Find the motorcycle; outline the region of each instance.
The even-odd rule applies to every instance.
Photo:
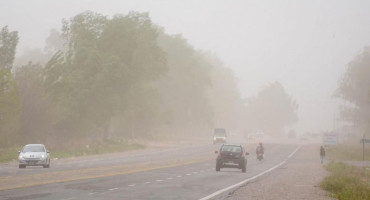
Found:
[[[263,153],[262,152],[258,152],[257,154],[257,158],[260,162],[263,158]]]

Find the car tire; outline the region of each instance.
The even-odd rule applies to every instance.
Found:
[[[216,164],[216,170],[217,172],[220,171],[220,165],[218,164]]]
[[[242,167],[242,172],[245,173],[246,173],[246,165],[245,163]]]
[[[50,163],[46,164],[48,165],[43,165],[43,168],[50,168]]]
[[[19,168],[26,168],[26,165],[19,165]]]

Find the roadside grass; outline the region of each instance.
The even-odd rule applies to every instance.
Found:
[[[324,166],[331,174],[325,178],[321,184],[321,188],[328,191],[333,195],[331,196],[337,198],[340,200],[370,200],[370,170],[360,167],[349,165],[339,162],[331,162]]]
[[[60,158],[75,157],[89,155],[102,154],[107,153],[120,152],[132,150],[142,149],[146,147],[144,144],[136,143],[125,140],[119,139],[112,139],[108,140],[91,141],[87,144],[83,143],[77,143],[65,145],[61,147],[52,146],[46,144],[47,148],[51,153],[51,158]],[[16,161],[18,158],[18,151],[20,151],[23,146],[18,147],[0,148],[0,163],[12,161]]]
[[[344,144],[340,144],[336,146],[332,147],[326,149],[326,157],[331,160],[337,160],[356,161],[362,161],[363,157],[362,152],[363,154],[362,144],[360,143],[346,143]],[[365,144],[365,160],[370,160],[370,144]]]
[[[102,154],[106,153],[121,152],[125,151],[141,149],[145,148],[145,145],[137,143],[132,143],[128,141],[124,140],[120,140],[119,139],[115,140],[109,140],[97,141],[89,142],[89,144],[72,145],[66,148],[56,148],[50,147],[50,150],[52,158],[62,158],[82,156],[89,155]]]
[[[22,147],[18,147],[14,146],[15,147],[4,148],[0,148],[0,163],[6,162],[14,160],[17,160],[18,158],[18,151],[20,151]]]

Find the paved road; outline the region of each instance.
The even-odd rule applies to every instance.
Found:
[[[218,149],[217,145],[207,145],[177,148],[138,151],[130,153],[112,154],[101,156],[94,156],[77,159],[70,159],[55,161],[50,169],[44,169],[36,167],[30,167],[26,169],[18,169],[16,164],[5,166],[0,166],[0,200],[54,199],[64,200],[79,199],[200,199],[229,186],[254,176],[284,161],[299,145],[290,145],[266,144],[266,159],[261,162],[256,160],[253,153],[254,146],[247,146],[251,154],[248,160],[247,173],[242,173],[236,169],[221,169],[221,173],[215,171],[215,157],[214,150]],[[222,198],[225,193],[214,198]],[[38,183],[46,183],[41,185]]]

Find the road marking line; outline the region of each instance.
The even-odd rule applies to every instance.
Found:
[[[150,184],[152,182],[146,182],[143,184]]]
[[[127,186],[131,187],[134,187],[136,185],[134,184],[132,184]]]
[[[111,191],[117,190],[119,188],[110,188],[112,189],[108,189]]]
[[[188,176],[193,175],[191,174],[185,174]]]
[[[242,181],[238,183],[225,188],[217,191],[207,196],[200,199],[201,200],[208,200],[212,198],[236,187],[238,187],[247,183],[274,170],[287,162],[287,160],[297,152],[302,146],[302,145],[298,147],[293,151],[293,153],[288,156],[288,158],[278,164],[263,172],[252,177]]]
[[[98,193],[96,192],[91,192],[93,193],[88,193],[88,195],[92,195]]]
[[[16,185],[6,186],[0,187],[0,191],[5,190],[13,189],[30,187],[34,186],[51,184],[67,182],[79,180],[85,180],[97,178],[110,177],[114,176],[132,174],[140,172],[151,171],[153,170],[164,169],[181,166],[189,165],[203,162],[211,160],[209,159],[203,159],[201,160],[197,160],[189,161],[178,163],[170,164],[162,166],[150,167],[144,167],[140,169],[136,169],[111,173],[102,174],[94,175],[89,176],[84,174],[80,177],[68,176],[64,176],[67,178],[63,178],[54,180],[48,180],[41,182],[33,183],[35,182],[28,183],[21,185],[20,184]],[[95,167],[91,168],[86,168],[89,170],[98,170],[107,169],[107,167]],[[61,172],[64,173],[75,172],[80,170],[62,170]],[[60,172],[51,172],[47,173],[44,174],[48,175],[56,174],[60,173]],[[29,171],[32,169],[27,168],[22,170],[23,171]],[[31,177],[34,175],[31,175],[25,178]],[[118,167],[119,165],[115,166],[112,167]]]
[[[296,151],[294,151],[287,157],[288,159],[292,157],[302,146],[302,145],[298,147],[294,150]]]
[[[180,175],[176,177],[180,178],[183,176]]]
[[[170,178],[166,178],[169,180],[174,179],[172,177],[168,177]]]
[[[155,180],[158,182],[162,182],[164,180]]]

